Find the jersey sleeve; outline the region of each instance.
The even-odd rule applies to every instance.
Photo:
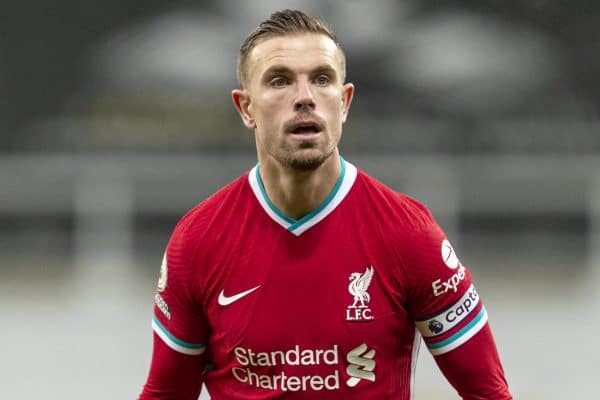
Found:
[[[486,325],[487,319],[487,312],[473,283],[470,271],[463,265],[447,237],[431,216],[427,213],[425,223],[412,234],[405,257],[409,285],[407,289],[410,312],[430,352],[435,356],[449,352],[465,343]]]
[[[187,234],[186,224],[180,223],[176,228],[170,240],[163,258],[159,280],[154,300],[155,304],[152,325],[154,331],[168,347],[177,352],[189,355],[200,355],[205,351],[206,327],[194,273],[194,246]]]
[[[403,260],[406,267],[408,307],[417,328],[421,334],[427,347],[448,380],[464,400],[512,400],[507,384],[488,321],[488,314],[472,280],[471,273],[459,258],[450,241],[426,208],[422,207],[422,213],[419,224],[410,234]]]
[[[195,277],[195,270],[194,244],[187,235],[186,220],[179,223],[170,239],[162,261],[160,275],[154,299],[154,310],[152,320],[152,328],[154,332],[154,344],[149,376],[139,399],[196,398],[200,392],[207,335],[207,327],[202,308]]]

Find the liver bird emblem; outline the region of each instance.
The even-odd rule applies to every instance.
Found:
[[[374,271],[372,266],[368,266],[363,274],[356,272],[352,273],[349,278],[350,282],[348,289],[349,293],[354,297],[354,301],[352,305],[349,306],[349,308],[364,308],[368,307],[364,302],[368,303],[370,300],[370,296],[367,291],[372,279]]]

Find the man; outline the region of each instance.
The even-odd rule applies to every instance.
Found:
[[[396,193],[340,157],[338,145],[354,92],[354,85],[345,82],[345,56],[332,32],[321,22],[301,12],[286,10],[273,14],[248,37],[241,48],[238,64],[239,89],[232,91],[233,102],[245,125],[255,133],[258,165],[189,212],[179,222],[167,246],[155,299],[153,358],[150,373],[140,399],[197,399],[203,381],[213,399],[386,399],[408,399],[412,397],[415,362],[422,336],[445,376],[464,399],[511,400],[483,305],[464,266],[424,205],[402,194]]]

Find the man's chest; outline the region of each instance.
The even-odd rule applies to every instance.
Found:
[[[403,306],[401,280],[396,263],[387,249],[346,237],[334,240],[272,241],[269,246],[253,242],[246,247],[240,243],[229,249],[212,271],[205,287],[204,302],[210,334],[208,348],[215,350],[211,356],[217,367],[240,372],[237,368],[250,368],[253,373],[258,371],[285,372],[297,374],[318,373],[324,378],[337,371],[338,379],[354,383],[350,366],[363,359],[375,372],[375,365],[391,364],[411,352],[414,336],[414,327]]]

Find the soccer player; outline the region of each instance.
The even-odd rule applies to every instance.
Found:
[[[154,345],[150,373],[139,399],[196,399],[204,382],[212,399],[411,399],[415,365],[421,337],[445,376],[464,400],[511,400],[484,306],[467,270],[428,210],[419,202],[380,183],[340,156],[338,144],[354,93],[354,85],[345,82],[345,56],[335,36],[324,23],[299,11],[286,10],[272,14],[242,44],[238,62],[239,89],[232,90],[233,102],[246,127],[254,133],[259,164],[187,213],[178,223],[166,248],[156,295],[153,321]]]

